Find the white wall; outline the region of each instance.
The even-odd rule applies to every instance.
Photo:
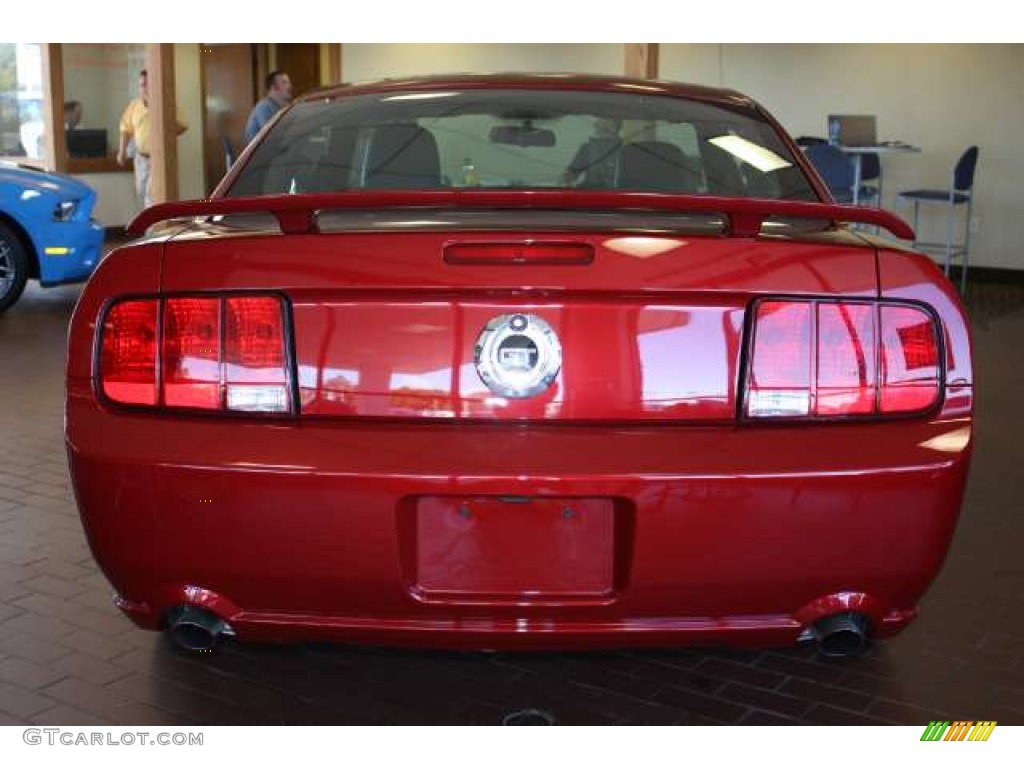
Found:
[[[608,74],[621,74],[623,70],[623,47],[618,44],[346,44],[342,45],[342,79],[347,82],[414,75],[468,72],[538,71],[551,72],[582,72]]]
[[[972,264],[1024,269],[1024,197],[1024,153],[1019,150],[1024,108],[1020,83],[1024,67],[1024,45],[749,45],[703,45],[673,44],[661,46],[661,74],[662,78],[732,87],[760,101],[794,135],[826,135],[825,119],[828,113],[876,114],[880,140],[903,140],[922,147],[922,154],[883,157],[885,205],[910,219],[910,207],[895,208],[894,193],[900,189],[946,186],[954,163],[968,145],[978,144],[980,152],[976,184],[975,213],[980,225],[972,244]],[[922,219],[922,232],[930,240],[944,239],[944,219],[934,215]]]
[[[118,172],[77,174],[73,175],[97,191],[97,203],[93,215],[106,227],[125,226],[139,209],[135,195],[133,174],[129,172]]]

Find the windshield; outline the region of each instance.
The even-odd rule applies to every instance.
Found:
[[[731,108],[682,98],[587,91],[490,89],[390,92],[298,103],[282,117],[257,148],[228,191],[228,196],[317,193],[357,189],[552,188],[647,191],[816,201],[818,197],[774,128],[748,108]]]

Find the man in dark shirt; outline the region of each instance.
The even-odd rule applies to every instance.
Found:
[[[614,187],[618,152],[623,143],[620,134],[623,121],[613,118],[599,118],[595,123],[595,134],[581,146],[563,175],[563,183],[567,186],[577,186],[604,188]]]
[[[65,101],[63,110],[64,114],[64,125],[66,130],[73,130],[77,128],[83,117],[83,106],[81,102],[76,100]]]
[[[256,104],[249,115],[245,128],[244,134],[245,142],[249,143],[279,110],[292,101],[292,84],[287,73],[275,70],[268,75],[265,81],[266,97]]]

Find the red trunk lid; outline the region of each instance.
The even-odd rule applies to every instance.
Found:
[[[281,290],[291,302],[299,400],[303,417],[334,417],[615,421],[681,420],[726,421],[734,419],[746,308],[754,296],[764,294],[877,295],[874,252],[849,233],[836,231],[780,237],[745,238],[655,233],[518,231],[490,232],[399,231],[296,235],[204,225],[168,244],[161,287],[165,293],[217,290]],[[561,358],[548,383],[529,396],[509,395],[481,370],[486,327],[511,319],[551,331],[527,356],[560,348]]]

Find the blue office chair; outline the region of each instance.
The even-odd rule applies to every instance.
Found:
[[[960,287],[961,293],[965,292],[970,238],[970,224],[972,215],[974,178],[979,150],[977,146],[971,146],[962,154],[953,171],[949,189],[920,189],[898,192],[898,199],[914,201],[913,227],[917,238],[920,205],[938,203],[946,206],[947,231],[945,243],[915,240],[914,247],[926,252],[930,251],[945,255],[944,272],[949,277],[952,259],[961,257],[961,272]],[[953,243],[955,208],[961,205],[966,205],[966,216],[964,230],[964,239],[962,243]]]
[[[849,203],[853,202],[854,168],[852,162],[843,152],[834,146],[827,144],[813,144],[805,147],[805,154],[822,178],[836,202],[841,203]]]
[[[226,135],[222,135],[222,142],[225,155],[225,171],[230,170],[237,158],[237,155],[230,140]]]

